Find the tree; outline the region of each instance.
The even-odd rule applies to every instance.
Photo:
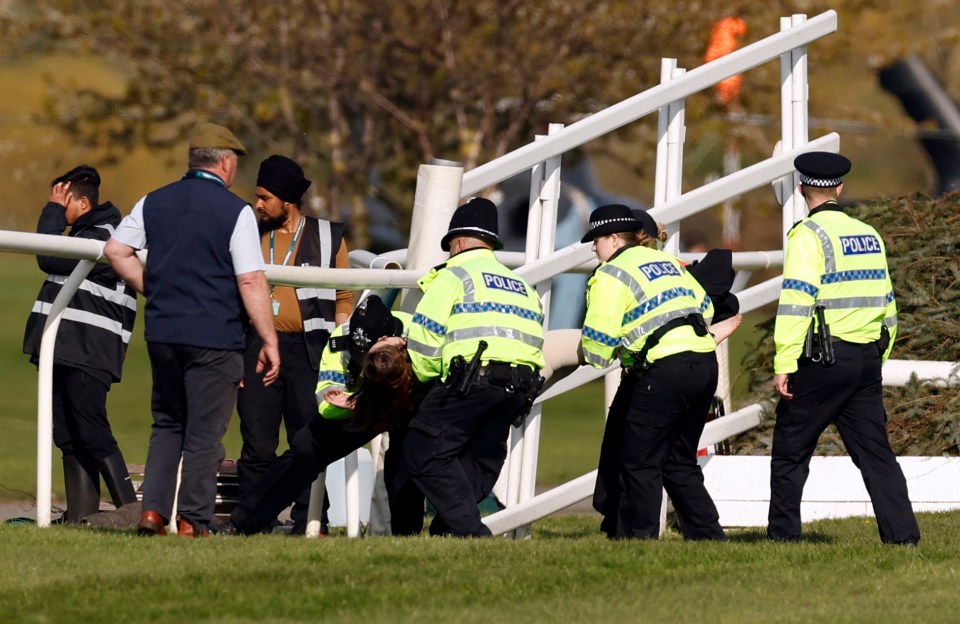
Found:
[[[660,56],[676,57],[683,68],[699,66],[714,20],[734,13],[746,19],[756,39],[776,31],[778,16],[791,13],[793,2],[729,3],[663,0],[641,3],[624,0],[403,0],[271,0],[254,4],[243,0],[51,0],[38,6],[22,3],[18,17],[0,24],[7,40],[23,49],[54,45],[99,55],[129,75],[127,90],[117,97],[87,90],[51,102],[50,117],[82,142],[109,150],[117,159],[135,144],[166,145],[181,139],[198,120],[213,119],[235,128],[255,150],[288,152],[317,177],[313,207],[334,216],[349,205],[354,246],[366,247],[364,196],[376,195],[404,215],[410,209],[417,165],[436,157],[461,160],[468,169],[526,143],[551,122],[569,123],[659,83]],[[778,112],[776,67],[747,77],[745,105],[757,112]],[[894,4],[891,0],[847,0],[841,3],[848,13]],[[688,105],[688,120],[718,114],[706,97]],[[648,145],[654,138],[650,127],[633,127],[621,137]],[[827,50],[843,51],[852,39],[841,37],[824,41]],[[637,163],[637,172],[649,173],[651,157]],[[820,12],[822,2],[810,2],[810,15]],[[587,151],[603,151],[607,144],[599,142]]]

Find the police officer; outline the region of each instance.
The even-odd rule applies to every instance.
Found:
[[[360,386],[364,362],[373,351],[386,346],[402,349],[403,318],[410,318],[402,312],[392,314],[378,296],[371,294],[360,303],[347,322],[334,331],[322,355],[316,393],[320,418],[314,419],[293,436],[289,449],[270,463],[267,469],[244,490],[228,521],[216,528],[222,534],[250,534],[262,532],[270,527],[277,516],[333,462],[366,444],[380,432],[393,429],[408,418],[413,406],[413,377],[405,354],[398,354],[399,363],[388,368],[382,385],[377,392],[386,402],[376,411],[377,423],[354,418],[354,402],[347,400]],[[423,516],[423,497],[414,492],[412,502],[407,498],[397,501],[393,494],[401,487],[391,488],[394,479],[387,476],[392,511],[397,508],[397,523],[394,527],[394,534],[420,533]]]
[[[677,258],[638,243],[651,225],[636,218],[626,205],[604,205],[590,215],[590,227],[581,242],[592,242],[601,264],[587,282],[587,311],[580,341],[584,360],[596,368],[606,368],[619,358],[624,369],[619,387],[609,411],[602,447],[595,505],[605,517],[601,529],[611,538],[658,538],[662,495],[664,487],[673,502],[685,539],[724,539],[716,508],[706,489],[696,457],[699,441],[716,388],[718,373],[714,339],[707,329],[714,312],[711,299]]]
[[[800,504],[811,458],[820,435],[831,422],[835,424],[855,465],[860,469],[872,501],[882,542],[915,546],[921,537],[908,495],[905,478],[888,441],[882,393],[881,366],[890,353],[897,328],[896,306],[882,239],[872,227],[845,214],[836,203],[843,187],[842,178],[852,166],[846,157],[827,152],[810,152],[797,157],[793,163],[800,175],[801,191],[810,209],[809,216],[794,226],[788,234],[781,292],[775,326],[774,385],[781,398],[777,407],[771,462],[771,495],[767,536],[778,541],[797,541],[801,534]]]
[[[410,424],[403,450],[411,476],[438,512],[430,528],[431,535],[490,536],[491,532],[481,521],[477,505],[491,490],[506,458],[506,442],[512,422],[526,413],[543,380],[538,372],[543,366],[543,310],[536,290],[495,259],[493,251],[503,247],[498,235],[498,217],[495,205],[487,199],[475,198],[456,209],[440,247],[451,254],[449,261],[435,268],[419,282],[425,293],[415,312],[408,336],[408,349],[416,376],[422,381],[441,380],[428,394]]]

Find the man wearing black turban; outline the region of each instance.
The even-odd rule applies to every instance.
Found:
[[[271,285],[271,301],[283,364],[279,377],[273,385],[264,387],[255,371],[260,340],[254,331],[247,332],[244,383],[239,395],[237,406],[241,429],[242,447],[238,468],[240,496],[254,483],[276,457],[282,419],[288,440],[317,415],[316,389],[320,356],[334,327],[347,321],[352,310],[352,291]],[[290,158],[274,154],[263,161],[258,172],[255,209],[261,233],[261,246],[265,263],[277,265],[345,268],[349,266],[342,225],[304,215],[301,206],[302,198],[311,184],[298,164]],[[293,508],[294,532],[305,531],[309,491],[308,487],[298,498]]]

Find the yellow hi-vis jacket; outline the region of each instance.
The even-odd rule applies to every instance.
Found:
[[[703,288],[686,270],[677,258],[658,250],[639,246],[626,248],[598,267],[587,283],[587,309],[581,339],[583,353],[587,362],[597,368],[606,368],[618,357],[624,366],[630,366],[652,332],[673,319],[699,313],[709,325],[713,315],[713,305]],[[712,335],[698,336],[692,326],[686,325],[670,330],[648,353],[646,359],[651,363],[664,357],[687,351],[705,353],[715,351],[716,345]]]
[[[882,240],[874,228],[841,212],[833,201],[828,203],[792,228],[787,237],[782,285],[776,319],[774,335],[776,347],[774,370],[776,374],[788,374],[797,371],[797,361],[803,354],[804,342],[814,317],[815,306],[823,305],[825,321],[833,338],[862,345],[880,339],[882,325],[890,331],[890,343],[882,357],[884,362],[889,355],[897,330],[896,304]]]
[[[324,418],[332,420],[339,420],[349,418],[353,414],[352,410],[338,407],[330,404],[324,400],[324,394],[330,390],[340,390],[352,393],[356,388],[348,385],[348,376],[347,372],[351,359],[349,349],[334,352],[330,349],[331,343],[329,339],[322,353],[319,365],[318,381],[315,392],[319,413]],[[409,330],[412,314],[400,311],[395,311],[391,314],[401,320],[404,326],[404,334]],[[335,329],[330,336],[330,339],[349,334],[349,320]]]
[[[462,252],[450,258],[446,263],[431,270],[419,283],[424,294],[415,312],[408,335],[408,351],[417,377],[424,382],[437,378],[446,379],[452,358],[460,355],[469,363],[477,351],[480,340],[487,341],[488,347],[481,356],[481,363],[500,362],[529,366],[537,370],[544,368],[543,347],[543,314],[538,292],[529,284],[498,261],[491,249],[477,248]]]

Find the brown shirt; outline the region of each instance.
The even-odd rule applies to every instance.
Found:
[[[272,287],[272,304],[277,313],[274,317],[275,328],[279,332],[299,333],[304,331],[298,301],[294,287],[277,285]],[[274,230],[274,264],[282,265],[295,233]],[[336,316],[343,314],[348,316],[352,312],[353,292],[349,290],[337,290],[336,301]],[[349,268],[348,248],[344,239],[338,250],[335,264],[335,268]],[[265,262],[270,263],[269,247],[270,235],[266,233],[261,240],[262,251]],[[300,244],[299,238],[287,261],[288,266],[294,263]]]

